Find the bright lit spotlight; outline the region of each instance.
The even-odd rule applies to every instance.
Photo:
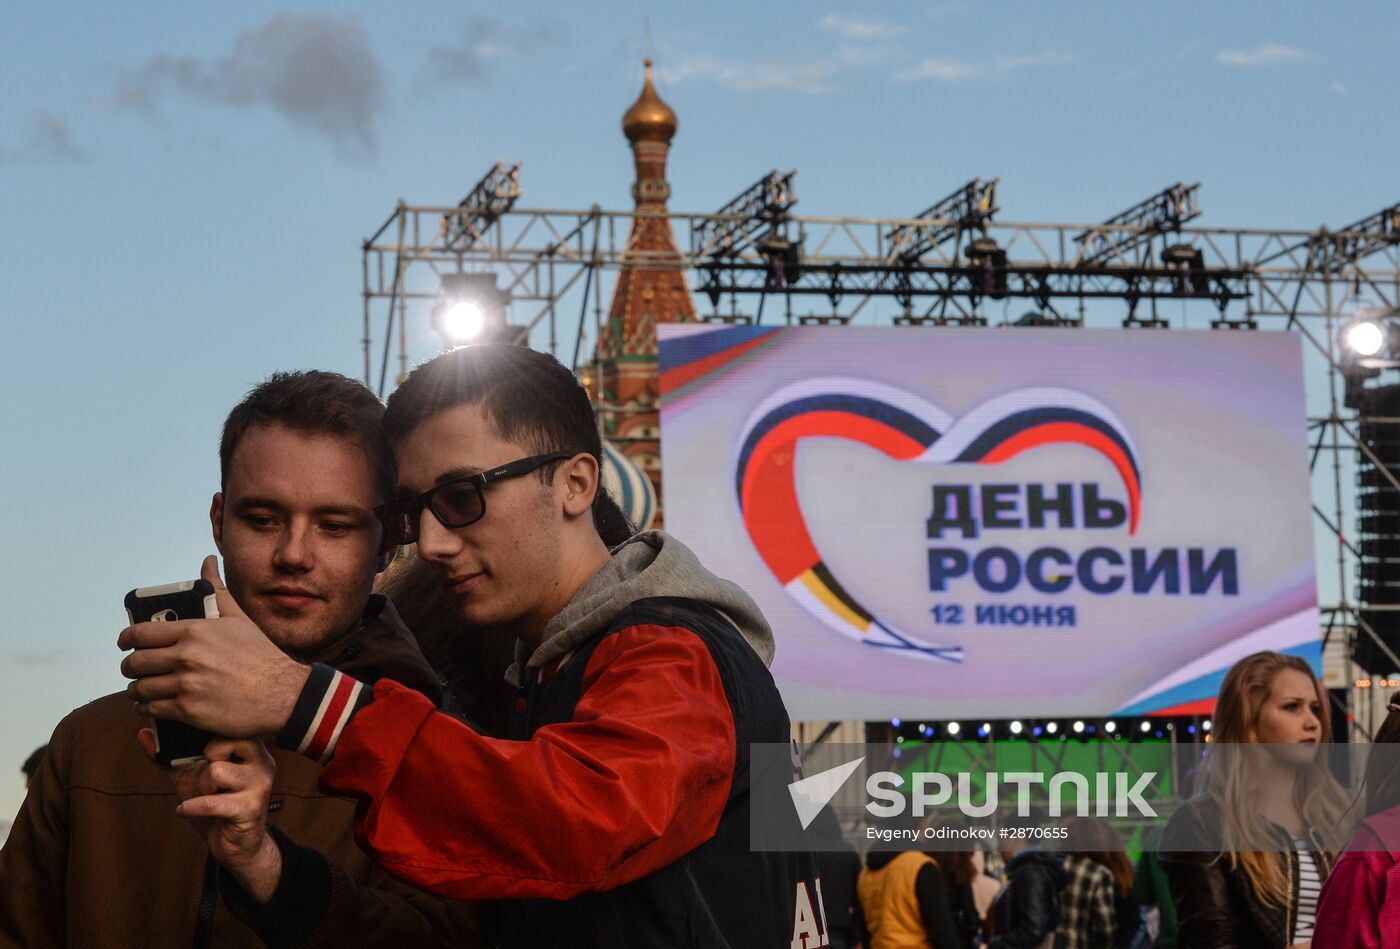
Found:
[[[956,721],[951,721],[946,728],[947,732],[952,735],[957,735],[960,730],[960,724]]]
[[[1073,729],[1075,733],[1083,733],[1085,726],[1082,721],[1076,720],[1073,724]]]
[[[1385,332],[1379,324],[1371,320],[1359,320],[1349,325],[1344,332],[1344,344],[1358,355],[1364,357],[1376,356],[1383,347],[1385,339]]]
[[[1024,728],[1020,721],[1012,721],[1009,726],[1012,734],[1020,734]]]
[[[1210,732],[1212,728],[1212,723],[1211,719],[1205,719],[1202,725],[1205,732]]]
[[[1054,734],[1058,731],[1058,726],[1056,722],[1052,721],[1046,725],[1046,731],[1050,734]]]
[[[1115,732],[1116,728],[1116,724],[1112,721],[1109,721],[1104,724],[1104,728],[1106,732],[1111,733]]]
[[[484,326],[484,315],[480,306],[472,301],[460,301],[451,305],[443,315],[442,324],[444,332],[452,339],[460,342],[473,339],[480,334]]]
[[[1149,721],[1144,720],[1141,724],[1140,728],[1140,732],[1147,733],[1151,731],[1151,725]]]

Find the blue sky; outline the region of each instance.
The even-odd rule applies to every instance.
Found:
[[[0,6],[0,273],[4,273],[4,464],[0,469],[5,536],[0,573],[7,620],[0,628],[0,819],[22,799],[18,765],[70,708],[120,686],[115,641],[127,588],[193,575],[211,546],[205,513],[217,480],[216,441],[223,415],[248,387],[274,369],[313,366],[360,374],[360,244],[396,203],[455,203],[495,159],[523,160],[524,206],[627,208],[632,165],[617,122],[638,91],[643,53],[656,56],[660,91],[681,116],[670,167],[674,209],[711,211],[770,168],[796,168],[802,214],[909,215],[973,176],[1000,176],[1004,220],[1095,222],[1176,180],[1202,181],[1203,225],[1307,228],[1348,222],[1397,200],[1400,136],[1394,118],[1400,11],[1393,3],[1151,5],[1106,3],[612,4],[605,10],[543,3],[483,4],[184,4],[164,2]]]

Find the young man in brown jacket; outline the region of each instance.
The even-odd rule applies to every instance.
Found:
[[[215,768],[240,768],[254,777],[243,793],[262,795],[268,815],[257,826],[181,819],[171,775],[144,756],[136,735],[146,724],[123,691],[76,709],[58,725],[0,856],[0,946],[157,947],[291,945],[473,945],[474,916],[469,907],[429,896],[392,880],[359,850],[352,835],[354,804],[318,792],[319,766],[300,754],[265,749],[261,741],[212,742],[205,762],[174,776],[195,783]],[[381,429],[382,405],[363,385],[331,372],[274,374],[234,408],[225,425],[221,447],[222,490],[214,496],[210,514],[215,544],[223,556],[228,588],[219,592],[221,608],[247,617],[284,651],[305,661],[321,661],[360,678],[390,678],[440,702],[439,683],[389,601],[371,591],[390,554],[372,510],[395,490],[392,456]],[[328,862],[332,911],[310,932],[294,924],[296,914],[256,905],[242,891],[244,857],[278,847],[289,858]],[[210,557],[203,572],[222,588]]]

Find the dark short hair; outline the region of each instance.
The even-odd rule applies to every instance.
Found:
[[[280,424],[305,433],[326,434],[349,439],[364,451],[374,476],[376,501],[393,498],[396,488],[396,474],[391,446],[384,433],[384,406],[369,388],[357,381],[338,373],[316,370],[291,372],[276,372],[251,390],[230,412],[224,424],[220,446],[221,487],[226,488],[233,457],[239,441],[250,426]]]
[[[429,418],[460,405],[478,405],[499,436],[522,445],[535,454],[557,451],[591,454],[602,465],[601,439],[589,397],[576,376],[552,356],[509,343],[486,343],[455,348],[417,367],[389,398],[383,425],[391,443],[398,443]],[[549,483],[558,467],[557,463],[538,470],[540,482]]]
[[[30,754],[21,767],[22,773],[31,778],[35,775],[45,755],[48,746],[45,744],[38,747],[35,751]]]

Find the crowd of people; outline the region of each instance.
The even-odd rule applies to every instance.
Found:
[[[1306,660],[1265,651],[1244,658],[1230,669],[1217,696],[1212,747],[1197,775],[1196,791],[1174,811],[1166,825],[1148,834],[1135,866],[1114,826],[1096,816],[1056,820],[1066,844],[1037,846],[1031,834],[1000,840],[1000,871],[995,877],[983,869],[982,852],[870,851],[853,892],[836,896],[835,903],[849,905],[851,946],[980,949],[1400,949],[1400,769],[1387,747],[1400,741],[1400,692],[1391,698],[1387,716],[1374,736],[1360,796],[1347,794],[1333,776],[1323,747],[1332,732],[1326,694]],[[1011,816],[1006,825],[1042,826],[1036,819]]]
[[[1031,833],[999,838],[997,851],[806,852],[751,847],[751,788],[799,775],[750,756],[753,745],[789,743],[792,728],[770,670],[775,637],[753,600],[664,532],[636,533],[600,486],[601,442],[587,393],[557,360],[515,345],[489,344],[454,349],[415,369],[384,405],[363,385],[331,372],[275,373],[230,412],[220,437],[220,484],[208,513],[215,549],[199,571],[214,590],[218,616],[132,624],[116,637],[129,687],[74,710],[24,766],[29,792],[0,854],[0,946],[484,946],[1099,949],[1231,947],[1400,949],[1400,771],[1373,755],[1360,799],[1343,792],[1322,751],[1331,734],[1327,696],[1305,660],[1266,651],[1230,669],[1216,702],[1214,740],[1195,791],[1132,863],[1114,826],[1096,816],[1065,819],[1062,845],[1040,845]],[[152,720],[175,720],[215,734],[197,762],[162,768]],[[1400,694],[1374,739],[1378,747],[1400,741]],[[415,551],[388,570],[397,550]]]

